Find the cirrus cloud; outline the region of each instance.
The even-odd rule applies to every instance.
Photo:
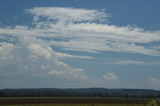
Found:
[[[117,52],[134,53],[149,55],[160,56],[160,51],[157,47],[159,46],[156,42],[160,41],[160,31],[147,31],[141,28],[130,26],[125,26],[121,27],[113,25],[104,24],[96,23],[96,20],[103,20],[108,18],[108,14],[105,13],[101,11],[96,10],[78,9],[73,8],[51,7],[36,7],[25,11],[30,14],[34,15],[34,23],[35,27],[31,28],[27,26],[18,26],[11,28],[0,28],[0,33],[2,34],[22,36],[38,37],[42,37],[46,39],[53,39],[51,40],[50,41],[50,45],[54,45],[61,48],[62,49],[76,51],[96,52],[109,51]],[[54,40],[57,38],[61,38],[61,40]]]

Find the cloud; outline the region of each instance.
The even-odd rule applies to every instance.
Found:
[[[139,28],[135,26],[129,26],[131,25],[120,27],[113,25],[103,24],[97,23],[94,21],[99,20],[103,20],[108,18],[109,14],[107,14],[103,12],[95,10],[79,9],[72,8],[50,7],[37,7],[26,11],[32,14],[36,17],[38,17],[34,21],[36,24],[37,28],[45,28],[45,32],[47,31],[48,33],[53,34],[52,37],[55,36],[61,37],[65,39],[65,38],[69,38],[69,40],[67,41],[54,41],[53,44],[66,50],[81,51],[92,52],[111,51],[118,52],[133,53],[137,53],[141,54],[158,56],[160,55],[160,51],[154,46],[158,46],[153,42],[156,42],[160,40],[160,31],[147,31],[141,28]],[[47,17],[46,21],[44,21],[43,17]],[[148,43],[153,43],[153,47]],[[79,23],[74,23],[77,22]]]
[[[54,53],[58,56],[56,57],[63,58],[78,58],[89,59],[93,59],[93,57],[89,56],[84,56],[72,55],[64,53],[56,52]]]
[[[128,64],[133,65],[159,65],[160,63],[160,62],[153,62],[155,61],[151,62],[140,61],[128,60],[120,60],[116,61],[108,62],[105,64],[110,64],[123,65],[130,65]]]
[[[150,77],[149,80],[152,84],[159,85],[160,85],[160,79],[152,77]]]
[[[54,48],[55,46],[60,49],[76,51],[80,51],[95,53],[106,51],[118,52],[127,53],[136,53],[146,55],[156,56],[160,56],[159,44],[155,43],[160,41],[159,30],[155,31],[151,31],[136,27],[137,26],[122,26],[108,25],[107,23],[110,15],[102,11],[91,9],[78,9],[74,8],[54,7],[36,7],[24,11],[27,12],[25,13],[33,15],[33,26],[17,25],[0,28],[0,76],[6,83],[8,79],[12,80],[27,79],[28,76],[31,79],[41,79],[42,83],[45,78],[49,80],[50,84],[54,81],[55,82],[61,81],[66,85],[71,78],[73,82],[74,81],[90,81],[88,80],[95,81],[88,77],[83,69],[79,68],[74,68],[68,65],[64,62],[60,61],[60,58],[76,58],[91,59],[94,57],[88,56],[74,55],[65,53],[57,52]],[[148,64],[150,63],[139,61],[122,60],[113,62],[112,64]],[[113,73],[106,73],[103,77],[103,79],[110,80],[116,80],[119,78]]]
[[[21,39],[21,43],[16,45],[8,43],[0,42],[1,47],[0,48],[0,65],[1,71],[0,69],[1,77],[2,78],[4,78],[16,76],[23,76],[23,78],[25,78],[29,77],[35,79],[33,78],[54,77],[54,79],[56,79],[60,77],[65,81],[66,80],[72,80],[74,79],[76,81],[80,80],[84,80],[88,79],[88,77],[85,73],[83,69],[75,68],[70,67],[70,66],[63,62],[58,60],[58,59],[55,53],[50,46],[46,45],[43,41],[40,41],[36,39],[27,39],[23,38],[25,39]],[[19,80],[21,79],[16,78],[15,79]]]
[[[70,8],[54,7],[37,7],[27,10],[26,11],[26,12],[30,12],[29,13],[34,15],[34,20],[35,22],[41,20],[41,17],[46,18],[49,20],[52,20],[54,23],[55,21],[62,22],[76,22],[89,21],[89,22],[93,21],[98,20],[102,21],[108,17],[108,15],[103,12],[102,12],[95,10],[79,9],[74,8]]]
[[[118,79],[117,75],[113,73],[107,73],[103,75],[103,77],[104,79],[109,81],[113,81]]]
[[[159,46],[156,42],[160,41],[160,31],[148,31],[144,29],[129,25],[127,26],[119,26],[104,24],[105,23],[106,23],[104,20],[109,18],[109,14],[103,12],[103,11],[83,9],[70,8],[54,7],[36,7],[31,9],[26,10],[26,12],[33,15],[33,22],[35,26],[34,27],[22,26],[18,26],[6,28],[0,28],[0,34],[7,35],[15,35],[21,37],[21,36],[36,37],[46,39],[48,39],[48,43],[50,43],[50,45],[53,45],[65,50],[79,51],[92,52],[96,53],[98,52],[109,51],[118,52],[131,53],[135,53],[147,55],[160,56],[160,53]],[[103,19],[103,23],[98,23],[96,22]],[[56,39],[61,39],[59,40]]]
[[[79,51],[83,51],[88,52],[96,53],[104,51],[122,52],[125,53],[134,53],[146,55],[160,56],[159,52],[158,50],[145,48],[144,46],[138,46],[134,44],[132,44],[120,42],[105,41],[105,39],[94,38],[90,37],[92,38],[85,39],[83,38],[81,39],[71,40],[67,42],[63,41],[62,42],[56,41],[55,40],[52,44],[65,50]]]

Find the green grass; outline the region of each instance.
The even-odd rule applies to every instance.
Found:
[[[159,106],[157,101],[158,100],[154,99],[150,101],[146,106]]]
[[[156,99],[157,101],[158,106],[160,106],[160,99]]]
[[[33,98],[34,97],[29,97],[23,98],[25,97],[18,97],[14,98],[10,97],[12,98],[0,98],[0,104],[3,103],[4,103],[3,106],[160,106],[158,103],[159,99],[148,99],[132,98],[128,99],[120,98],[55,98],[47,97],[49,98],[39,97],[41,98],[37,97]],[[74,100],[72,101],[80,100],[80,101],[68,103],[64,102],[64,100],[70,100],[68,101]],[[103,101],[98,103],[92,102],[93,101],[97,100],[95,101],[105,100],[110,102],[108,102],[104,103]],[[52,101],[58,101],[56,100],[60,100],[60,102],[56,103],[52,103]],[[91,101],[89,102],[87,104],[87,101]],[[142,103],[141,101],[142,99]],[[140,102],[137,102],[138,101]],[[12,105],[9,105],[10,104]]]

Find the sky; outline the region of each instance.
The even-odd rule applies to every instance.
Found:
[[[160,0],[89,0],[1,0],[0,3],[0,89],[9,88],[90,88],[94,87],[109,88],[122,88],[151,89],[160,90],[160,12],[159,14],[160,7]]]

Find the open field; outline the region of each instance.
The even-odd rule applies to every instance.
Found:
[[[29,97],[25,98],[23,97],[20,97],[16,98],[0,98],[0,105],[15,106],[34,106],[38,105],[39,106],[145,106],[152,100],[148,99],[130,99],[114,98],[72,98],[55,98],[47,97],[49,98],[37,97]],[[151,104],[147,106],[152,106],[152,103],[149,103]],[[153,100],[152,102],[154,102]]]

